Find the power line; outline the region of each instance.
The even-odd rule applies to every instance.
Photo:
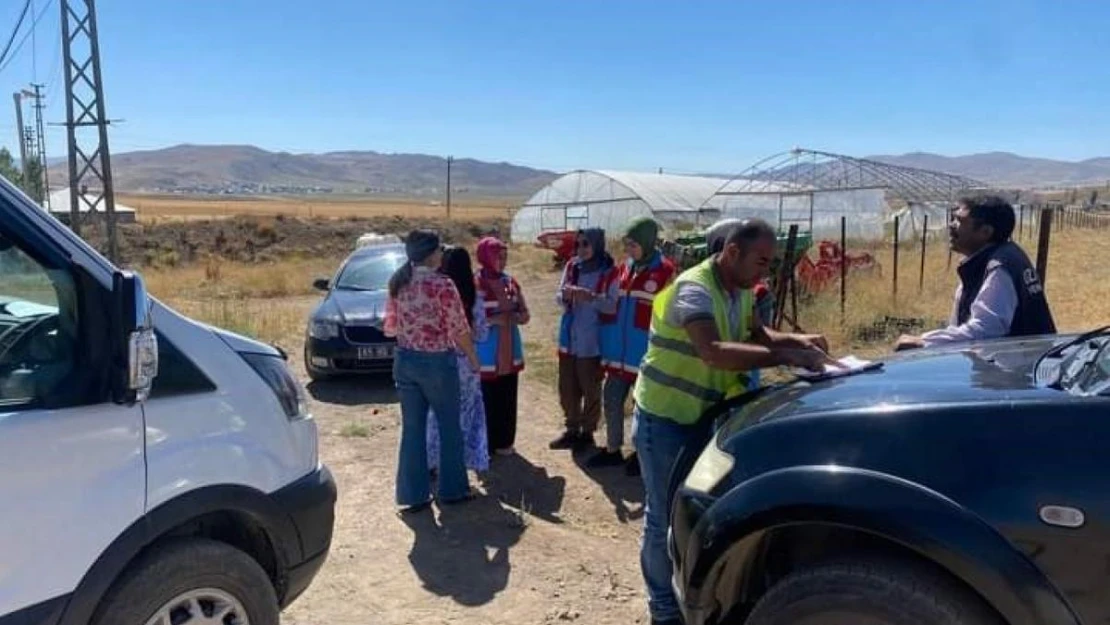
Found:
[[[36,31],[37,22],[32,25],[31,30],[32,52],[32,82],[38,82],[37,67],[37,36]],[[34,0],[29,0],[32,12],[34,12],[33,5],[34,7]]]
[[[47,13],[53,0],[49,0],[39,11],[31,22],[31,28],[16,45],[16,49],[12,50],[11,56],[0,65],[0,72],[7,68],[16,57],[19,51],[23,49],[23,44],[27,42],[42,16]],[[30,0],[28,0],[28,7],[30,7]]]
[[[0,52],[0,63],[3,63],[6,58],[17,35],[23,23],[30,8],[31,0],[26,0],[18,20],[2,52]]]

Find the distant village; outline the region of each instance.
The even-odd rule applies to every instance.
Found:
[[[262,195],[324,195],[336,193],[356,193],[376,195],[428,195],[441,194],[444,190],[433,187],[422,189],[415,189],[399,187],[369,186],[358,188],[354,187],[337,189],[331,186],[272,185],[248,183],[227,183],[216,185],[183,185],[161,186],[148,190],[158,193],[181,195],[218,195],[239,196]],[[470,189],[466,187],[454,187],[452,193],[467,193]]]

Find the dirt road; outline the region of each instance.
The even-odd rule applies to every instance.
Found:
[[[339,498],[335,535],[329,560],[309,591],[286,612],[283,623],[295,625],[348,624],[383,625],[460,623],[522,625],[574,622],[593,625],[646,623],[647,619],[638,562],[638,542],[642,513],[642,489],[638,478],[627,477],[622,468],[586,469],[582,457],[547,450],[547,442],[559,433],[561,424],[557,401],[548,384],[524,377],[516,457],[495,458],[486,480],[471,479],[486,495],[459,507],[428,511],[404,520],[396,514],[392,498],[400,413],[389,381],[361,379],[309,385],[321,433],[321,455],[338,480]],[[546,333],[550,329],[538,325],[528,329],[529,334]]]

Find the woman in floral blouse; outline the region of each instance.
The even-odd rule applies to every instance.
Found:
[[[470,499],[471,495],[465,466],[460,418],[460,390],[456,349],[465,354],[469,366],[478,371],[478,361],[465,311],[458,291],[451,279],[437,271],[442,259],[442,247],[438,234],[424,230],[413,230],[406,239],[406,254],[409,260],[390,279],[384,333],[398,339],[394,365],[394,377],[399,392],[402,416],[402,427],[396,483],[396,502],[409,511],[424,509],[430,502],[430,474],[426,448],[427,422],[430,408],[434,412],[441,441],[437,498],[444,504]]]

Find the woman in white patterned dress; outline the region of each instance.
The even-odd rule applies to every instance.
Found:
[[[465,466],[469,469],[480,473],[489,470],[489,457],[486,420],[479,375],[466,363],[466,356],[459,352],[460,417],[463,437]],[[440,271],[452,279],[459,291],[471,328],[474,341],[483,341],[489,330],[482,298],[476,290],[470,255],[465,248],[452,246],[445,250]],[[429,418],[427,432],[427,443],[429,466],[434,471],[438,465],[440,439],[433,412],[429,409]]]

